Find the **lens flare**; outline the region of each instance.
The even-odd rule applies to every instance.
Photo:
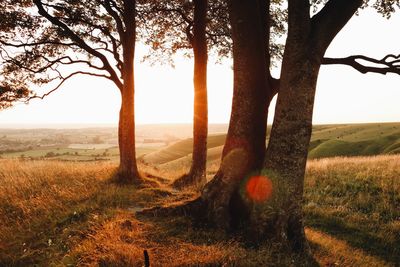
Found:
[[[253,176],[247,181],[246,188],[247,194],[250,199],[256,202],[261,202],[265,201],[271,197],[273,189],[273,186],[271,181],[268,177],[264,176]]]

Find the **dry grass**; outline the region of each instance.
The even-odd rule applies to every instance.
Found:
[[[354,248],[344,241],[333,237],[325,233],[311,229],[306,229],[306,234],[308,239],[314,247],[314,255],[322,266],[344,266],[361,267],[368,266],[372,267],[385,266],[391,266],[383,260],[372,256],[364,252],[363,250]]]
[[[400,160],[400,156],[384,156],[348,158],[338,158],[309,161],[306,175],[305,194],[306,201],[305,210],[307,224],[312,227],[345,241],[351,246],[383,260],[390,264],[395,265],[400,262]],[[348,257],[352,256],[353,251],[349,250]]]
[[[152,266],[186,266],[194,263],[205,265],[210,264],[231,262],[237,255],[231,254],[237,246],[234,242],[228,246],[225,244],[197,244],[188,240],[184,240],[168,232],[172,229],[167,229],[161,225],[148,222],[144,223],[135,219],[131,213],[122,212],[112,220],[107,222],[92,235],[78,246],[74,250],[72,254],[79,258],[78,263],[83,266],[90,266],[99,263],[109,266],[141,266],[144,261],[143,252],[144,248],[148,251]]]
[[[0,243],[7,249],[0,252],[0,264],[4,262],[17,265],[30,264],[37,260],[56,259],[68,250],[69,246],[79,235],[83,221],[87,222],[86,228],[90,227],[91,223],[106,215],[96,213],[103,206],[119,205],[124,200],[113,197],[120,194],[115,186],[105,186],[106,181],[113,173],[116,167],[106,163],[69,163],[65,162],[2,160],[0,171],[0,216],[2,223],[0,227]]]
[[[122,187],[109,182],[116,170],[116,164],[107,162],[82,163],[78,162],[38,161],[0,160],[0,222],[0,265],[27,265],[39,262],[56,263],[60,261],[69,250],[86,237],[93,227],[100,225],[106,220],[116,215],[119,209],[125,209],[131,207],[132,203],[138,206],[142,206],[147,203],[154,203],[160,198],[170,193],[161,189],[154,190],[147,188],[137,190],[141,194],[135,194],[135,189],[131,186]]]
[[[149,251],[151,266],[299,266],[302,262],[294,255],[288,256],[272,243],[256,250],[218,231],[200,228],[185,218],[136,218],[133,212],[142,207],[177,202],[192,196],[193,192],[178,193],[164,185],[168,182],[152,177],[159,185],[155,188],[136,189],[130,186],[121,187],[109,182],[116,169],[115,163],[102,162],[90,163],[45,161],[0,160],[0,251],[0,266],[23,266],[36,264],[47,266],[52,264],[64,266],[141,266],[143,262],[143,249]],[[306,204],[307,234],[318,262],[323,266],[395,266],[399,255],[400,241],[400,195],[400,156],[380,156],[372,158],[338,158],[309,161],[308,165],[305,192]],[[186,170],[182,167],[172,171],[158,170],[149,166],[141,166],[143,173],[174,179]],[[210,177],[217,168],[217,164],[211,164],[207,170]]]

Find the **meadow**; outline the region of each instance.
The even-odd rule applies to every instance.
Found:
[[[176,165],[172,171],[141,164],[141,171],[149,181],[148,186],[138,189],[128,186],[119,186],[111,182],[118,163],[111,161],[83,162],[16,159],[0,159],[0,266],[27,266],[36,264],[40,266],[143,266],[143,249],[148,251],[152,266],[301,266],[301,260],[294,255],[288,258],[283,256],[280,248],[270,242],[257,250],[248,246],[235,236],[204,228],[183,217],[148,218],[135,216],[135,212],[145,207],[178,203],[197,195],[191,191],[176,192],[168,186],[170,181],[186,171],[185,167]],[[306,232],[316,260],[322,266],[398,266],[400,251],[400,155],[382,155],[373,157],[347,158],[343,157],[312,160],[308,162],[305,186],[305,198]],[[208,165],[209,176],[216,171],[218,163]]]
[[[198,194],[190,190],[181,192],[169,188],[170,183],[190,168],[192,144],[190,125],[170,126],[162,125],[139,128],[137,152],[141,171],[149,182],[147,186],[137,189],[131,186],[118,186],[112,182],[118,163],[119,153],[116,142],[116,128],[10,130],[0,129],[0,258],[0,266],[54,265],[69,266],[141,266],[143,262],[143,249],[148,250],[152,266],[223,266],[300,266],[302,261],[293,255],[289,258],[282,255],[282,249],[270,242],[258,250],[248,246],[235,236],[204,228],[183,217],[151,218],[136,217],[135,212],[144,208],[181,202],[194,197]],[[317,262],[322,266],[398,266],[400,251],[400,154],[400,123],[381,123],[377,124],[324,125],[314,126],[306,174],[304,211],[306,216],[306,232]],[[225,125],[213,125],[208,139],[207,178],[211,179],[219,167],[226,129]]]

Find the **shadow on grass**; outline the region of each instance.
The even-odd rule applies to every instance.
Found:
[[[208,224],[199,223],[188,217],[176,216],[155,217],[139,216],[139,221],[150,223],[155,227],[153,231],[147,233],[145,238],[162,246],[172,246],[175,244],[181,244],[185,246],[189,246],[193,249],[202,249],[205,247],[213,247],[221,252],[224,256],[215,259],[208,264],[203,265],[196,263],[196,258],[194,255],[192,266],[262,266],[319,266],[316,260],[309,255],[292,253],[287,246],[272,242],[266,242],[260,246],[255,247],[244,241],[242,237],[237,233],[228,233],[224,231],[216,229]]]
[[[390,242],[374,235],[366,229],[363,229],[361,225],[358,229],[349,225],[343,220],[339,218],[329,216],[325,216],[321,214],[310,214],[306,216],[306,225],[313,228],[317,229],[334,236],[345,241],[350,245],[354,247],[362,250],[369,254],[377,257],[384,261],[392,264],[395,266],[399,266],[400,258],[400,238],[396,238],[396,242]]]

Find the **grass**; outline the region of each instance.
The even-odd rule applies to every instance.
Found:
[[[345,241],[350,245],[366,252],[394,265],[400,261],[400,156],[379,156],[377,157],[345,158],[324,159],[308,162],[307,175],[305,190],[306,204],[305,209],[307,221],[307,225],[335,236]]]
[[[120,187],[109,182],[116,169],[115,163],[104,162],[88,163],[73,162],[1,160],[0,177],[0,216],[1,220],[0,229],[0,266],[7,265],[30,265],[38,262],[47,265],[51,263],[59,263],[75,244],[79,242],[91,232],[91,228],[102,223],[116,215],[120,209],[126,209],[133,203],[140,205],[147,203],[149,199],[156,200],[156,194],[149,195],[149,190],[142,189],[141,194],[131,194],[135,190],[132,186]]]
[[[143,262],[143,249],[149,252],[152,266],[264,266],[301,266],[301,260],[294,255],[285,256],[280,248],[270,243],[258,249],[251,248],[232,237],[218,231],[200,228],[183,217],[169,218],[141,218],[134,215],[135,211],[144,207],[173,203],[192,197],[195,193],[190,191],[179,193],[169,188],[162,180],[158,180],[159,187],[136,189],[132,187],[121,187],[109,182],[116,169],[116,164],[112,162],[73,162],[8,160],[2,159],[0,163],[0,251],[0,266],[24,266],[36,264],[40,266],[58,265],[63,266],[141,266]],[[321,266],[395,266],[399,262],[400,246],[400,156],[385,156],[312,160],[308,162],[305,191],[306,232],[316,259]],[[184,168],[175,168],[173,172],[142,165],[142,173],[172,179],[184,172]],[[215,172],[217,165],[210,164],[208,174]]]

